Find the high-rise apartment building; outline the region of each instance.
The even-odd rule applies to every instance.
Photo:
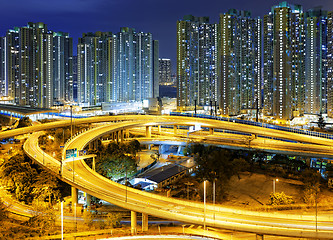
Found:
[[[159,80],[160,84],[164,84],[173,82],[172,81],[171,76],[171,61],[170,59],[162,58],[163,59],[159,59]]]
[[[148,33],[138,32],[130,28],[122,28],[120,32],[116,34],[98,32],[94,34],[92,33],[85,34],[79,39],[78,48],[77,68],[78,74],[78,86],[77,91],[79,104],[93,105],[97,105],[103,102],[116,102],[139,101],[158,96],[158,71],[158,41],[152,39],[152,34]]]
[[[156,98],[160,96],[159,93],[159,41],[157,40],[153,40],[153,96],[151,97]]]
[[[116,66],[115,71],[115,89],[122,89],[121,91],[117,91],[114,97],[114,101],[139,101],[145,99],[152,98],[154,89],[154,42],[151,33],[136,32],[135,29],[129,28],[121,28],[121,30],[116,37],[116,49],[115,62]]]
[[[327,113],[327,12],[319,9],[311,9],[305,13],[306,33],[306,43],[305,76],[305,113],[311,113],[316,114]]]
[[[53,80],[54,98],[54,102],[62,103],[66,101],[67,102],[73,102],[74,98],[73,87],[73,68],[72,64],[73,58],[73,42],[72,38],[70,38],[68,33],[58,32],[54,32],[53,35]]]
[[[8,32],[9,47],[13,50],[13,55],[9,56],[12,59],[9,62],[12,73],[10,76],[9,81],[12,89],[11,90],[16,103],[20,105],[25,105],[33,107],[49,107],[53,106],[53,33],[47,29],[47,26],[43,23],[28,23],[27,27],[22,27]]]
[[[5,70],[7,73],[7,90],[8,96],[12,97],[13,98],[15,103],[19,103],[20,93],[20,84],[19,80],[20,72],[19,74],[20,68],[19,56],[20,50],[20,42],[19,33],[20,31],[18,27],[13,28],[15,29],[8,30],[6,35],[7,55],[7,59],[6,57],[7,65]]]
[[[72,88],[72,40],[67,33],[54,33],[48,30],[46,24],[42,23],[30,23],[24,27],[18,27],[8,30],[5,39],[4,45],[6,49],[5,65],[4,69],[6,78],[5,89],[6,94],[14,98],[14,102],[19,105],[35,107],[48,108],[53,106],[55,101],[72,101],[73,93]]]
[[[219,78],[220,100],[220,109],[223,114],[234,115],[239,114],[241,110],[257,108],[261,101],[261,66],[262,26],[261,19],[257,18],[252,18],[250,12],[231,9],[226,13],[220,15],[219,36],[220,40],[219,45],[219,58],[220,64]]]
[[[78,80],[77,87],[77,100],[79,104],[90,105],[95,105],[104,102],[109,102],[112,95],[110,91],[112,84],[113,68],[112,64],[113,50],[114,49],[113,44],[114,38],[112,33],[108,32],[98,32],[94,34],[92,33],[83,34],[83,38],[79,38],[77,49],[77,76]]]
[[[73,56],[72,65],[73,81],[73,98],[76,103],[77,101],[77,78],[78,80],[77,76],[78,70],[77,60],[77,56]]]
[[[305,71],[305,35],[304,14],[301,5],[294,5],[283,2],[276,6],[273,6],[271,12],[264,17],[264,95],[264,113],[273,116],[278,119],[290,119],[294,116],[304,113],[304,93]]]
[[[218,102],[218,68],[217,61],[218,47],[217,24],[209,24],[209,17],[195,17],[191,15],[187,15],[181,20],[177,21],[177,108],[180,110],[193,110],[195,105],[202,106],[209,106],[213,102]]]
[[[333,12],[329,11],[327,17],[327,113],[329,117],[333,117]]]
[[[2,96],[6,96],[8,95],[7,80],[6,66],[7,62],[6,60],[7,56],[6,37],[0,37],[0,97]]]

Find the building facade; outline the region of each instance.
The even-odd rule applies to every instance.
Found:
[[[305,77],[305,112],[315,114],[327,113],[327,43],[327,12],[320,9],[311,9],[305,13],[306,33],[306,42]]]
[[[70,38],[68,33],[58,32],[53,32],[53,75],[54,103],[74,102],[73,81],[73,42],[72,38]]]
[[[333,11],[329,11],[327,17],[327,113],[329,117],[333,117]]]
[[[77,49],[78,56],[77,57],[77,100],[79,104],[86,105],[96,105],[105,102],[109,102],[112,95],[111,90],[113,71],[112,73],[113,68],[112,64],[113,48],[114,37],[112,33],[108,32],[99,32],[95,33],[91,33],[83,34],[83,38],[79,38]]]
[[[6,67],[7,62],[6,60],[7,56],[6,37],[0,37],[0,97],[9,95],[8,94],[8,90],[7,83],[8,83],[7,79],[7,75],[6,71],[7,65]]]
[[[264,114],[271,115],[277,119],[290,119],[294,116],[299,115],[304,113],[304,106],[305,58],[305,39],[304,14],[301,5],[294,5],[283,2],[278,5],[273,6],[271,12],[264,17],[264,95]]]
[[[160,57],[159,62],[159,80],[160,84],[168,84],[172,83],[171,74],[171,60],[169,59],[163,58],[161,59]]]
[[[237,115],[243,110],[257,108],[261,101],[261,56],[262,26],[261,19],[257,18],[251,18],[251,13],[247,11],[240,11],[232,9],[226,13],[220,15],[220,21],[219,25],[220,35],[219,50],[220,68],[219,77],[220,95],[220,107],[221,113],[229,115]]]
[[[177,110],[193,110],[197,106],[208,106],[218,101],[218,60],[217,62],[218,47],[217,24],[209,24],[209,17],[195,17],[191,15],[187,15],[181,20],[177,22]]]
[[[115,89],[122,89],[122,91],[116,91],[114,97],[114,101],[126,102],[127,101],[142,101],[140,100],[151,98],[158,94],[154,94],[154,90],[158,90],[154,84],[159,79],[154,79],[158,70],[158,63],[156,66],[156,57],[158,59],[158,42],[153,40],[151,33],[136,32],[135,29],[129,28],[121,28],[121,31],[116,35],[115,54],[114,60],[115,62]]]
[[[92,33],[85,34],[79,40],[78,46],[77,69],[78,82],[77,86],[78,103],[85,105],[99,105],[104,102],[119,102],[140,101],[154,97],[158,97],[158,41],[154,40],[151,33],[136,32],[133,28],[122,28],[120,32],[116,34],[98,32],[94,34]]]
[[[48,29],[46,24],[40,22],[36,23],[29,22],[27,26],[22,27],[18,27],[8,30],[3,44],[6,52],[4,68],[1,70],[5,72],[6,79],[4,86],[5,94],[13,98],[15,103],[19,105],[44,108],[49,108],[53,106],[55,101],[68,101],[72,99],[72,75],[72,68],[71,64],[72,54],[72,42],[67,33],[54,33]]]

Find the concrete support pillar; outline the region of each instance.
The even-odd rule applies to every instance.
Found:
[[[209,128],[209,134],[212,135],[214,134],[214,128]]]
[[[95,157],[93,157],[92,170],[95,171],[96,171],[95,168]]]
[[[117,131],[115,132],[116,138],[117,139],[115,139],[118,144],[119,142],[119,132]]]
[[[77,204],[78,204],[78,189],[74,187],[71,187],[72,204],[72,207],[74,207],[74,203]]]
[[[148,214],[142,213],[142,231],[144,232],[148,231]]]
[[[110,136],[112,141],[114,141],[114,133],[111,133]]]
[[[146,126],[146,136],[147,138],[151,138],[151,126]]]
[[[98,140],[95,140],[94,143],[94,150],[97,150],[98,148]]]
[[[125,138],[129,138],[129,129],[126,129],[125,132]]]
[[[91,204],[91,195],[90,195],[87,193],[85,193],[86,197],[86,204],[88,208]]]
[[[124,130],[120,130],[120,136],[121,142],[124,142]]]
[[[264,235],[262,234],[256,234],[256,240],[264,240]]]
[[[158,132],[160,135],[161,131],[161,125],[158,125]]]
[[[137,213],[135,211],[131,211],[131,233],[132,235],[136,235],[137,233]]]
[[[177,134],[177,125],[174,125],[174,134]]]
[[[92,150],[93,148],[93,142],[89,142],[89,150]]]

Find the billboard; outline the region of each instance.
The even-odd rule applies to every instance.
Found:
[[[74,149],[67,149],[66,152],[66,160],[68,158],[77,157],[77,149],[76,148]]]

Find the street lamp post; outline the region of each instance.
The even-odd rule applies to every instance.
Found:
[[[74,167],[74,161],[75,151],[74,153],[75,149],[73,152],[73,170],[72,168],[73,172],[73,184],[75,180]]]
[[[317,194],[318,192],[316,187],[315,205],[316,205],[316,234],[318,231],[318,214],[317,201],[318,203],[317,198]]]
[[[63,235],[64,231],[63,222],[63,201],[61,201],[61,240],[65,239],[64,238]]]
[[[274,178],[273,181],[273,194],[275,194],[276,188],[276,182],[280,181],[276,178]]]
[[[127,167],[125,168],[126,172],[126,179],[125,183],[126,193],[126,203],[127,201]]]
[[[205,180],[204,183],[204,230],[206,230],[206,181],[208,180]]]
[[[215,199],[216,189],[215,188],[216,180],[214,177],[213,184],[213,198],[214,212],[214,216],[213,214],[214,218],[214,222],[215,220],[215,205],[216,197]]]

